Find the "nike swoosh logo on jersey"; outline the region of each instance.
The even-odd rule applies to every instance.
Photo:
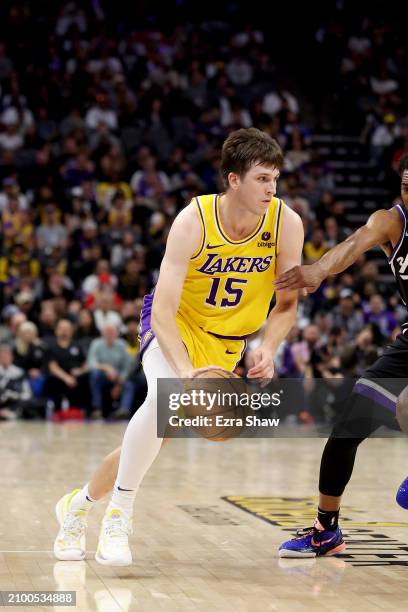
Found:
[[[225,245],[225,243],[220,244],[216,245],[210,245],[208,242],[207,247],[208,250],[213,249],[221,247]]]
[[[226,350],[225,353],[228,354],[237,354],[235,353],[237,352],[233,351]]]

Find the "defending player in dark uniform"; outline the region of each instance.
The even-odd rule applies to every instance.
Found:
[[[402,325],[402,332],[395,341],[355,384],[351,398],[326,444],[321,461],[319,485],[320,496],[317,517],[313,527],[301,531],[295,538],[285,542],[280,546],[279,557],[311,557],[338,553],[346,547],[338,522],[341,497],[352,473],[358,445],[382,425],[397,426],[396,413],[397,398],[407,384],[408,374],[408,325]],[[326,277],[342,272],[355,262],[363,253],[379,245],[387,256],[390,267],[395,277],[399,292],[404,304],[408,305],[408,154],[401,159],[399,167],[402,203],[388,210],[380,210],[371,215],[366,224],[342,242],[327,252],[322,258],[312,265],[295,267],[277,278],[275,284],[276,290],[300,288],[306,293],[314,292]]]

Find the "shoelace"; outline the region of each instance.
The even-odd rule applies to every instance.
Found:
[[[112,537],[117,539],[125,543],[127,542],[127,538],[131,532],[131,527],[128,522],[120,518],[115,519],[106,519],[105,529],[105,533],[108,537]]]
[[[301,529],[296,532],[296,539],[300,539],[307,535],[313,535],[322,533],[315,527],[313,526],[311,527]]]
[[[71,512],[66,515],[62,528],[64,533],[64,540],[70,543],[77,542],[85,532],[85,521],[75,513]]]

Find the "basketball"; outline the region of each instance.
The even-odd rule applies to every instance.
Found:
[[[202,437],[213,442],[219,442],[238,437],[245,428],[245,420],[249,407],[240,405],[239,398],[241,394],[246,393],[246,383],[241,377],[225,369],[216,367],[211,367],[201,372],[194,379],[189,379],[185,386],[185,391],[189,393],[195,392],[207,400],[198,404],[192,402],[184,408],[184,416],[189,419],[195,419],[196,423],[191,425],[192,429]],[[208,397],[212,397],[212,402],[208,402]],[[202,417],[201,421],[196,417]]]

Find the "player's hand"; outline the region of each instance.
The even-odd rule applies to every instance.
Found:
[[[267,385],[271,380],[273,378],[274,370],[273,356],[270,350],[262,345],[259,347],[249,352],[247,358],[247,362],[250,367],[247,373],[247,377],[250,378],[260,379],[260,386],[263,387]]]
[[[296,266],[284,273],[280,275],[275,279],[274,285],[276,291],[287,290],[301,289],[303,296],[316,291],[320,285],[324,277],[317,261],[316,264]]]

